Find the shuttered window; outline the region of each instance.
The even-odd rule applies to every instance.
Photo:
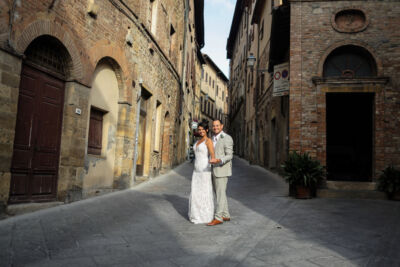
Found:
[[[88,154],[99,155],[101,155],[102,145],[102,137],[103,123],[103,119],[105,112],[102,111],[94,108],[91,108],[90,117],[89,129],[88,148]]]

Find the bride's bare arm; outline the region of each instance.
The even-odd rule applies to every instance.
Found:
[[[206,145],[208,149],[209,153],[211,156],[211,160],[215,159],[215,156],[213,142],[212,143],[211,139],[207,139],[206,141]]]

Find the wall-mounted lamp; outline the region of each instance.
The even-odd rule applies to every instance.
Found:
[[[249,67],[252,71],[254,68],[254,67],[256,60],[256,58],[251,52],[247,59],[247,67]]]

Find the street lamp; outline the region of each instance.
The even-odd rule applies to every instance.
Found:
[[[252,54],[254,53],[250,53],[250,54],[247,58],[247,66],[252,72],[253,70],[255,65],[256,59],[256,57]],[[262,72],[260,73],[266,72],[269,70],[267,69],[258,69],[257,67],[257,72]]]
[[[248,67],[252,70],[253,70],[256,60],[256,58],[251,52],[247,59],[247,67]]]

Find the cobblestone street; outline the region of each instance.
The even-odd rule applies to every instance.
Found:
[[[400,203],[391,201],[328,199],[298,200],[287,197],[287,186],[281,178],[259,167],[251,166],[243,160],[234,158],[234,175],[228,183],[228,195],[232,221],[213,227],[191,224],[187,218],[188,202],[192,164],[185,163],[166,174],[132,189],[14,217],[0,221],[0,266],[381,266],[400,266]]]

